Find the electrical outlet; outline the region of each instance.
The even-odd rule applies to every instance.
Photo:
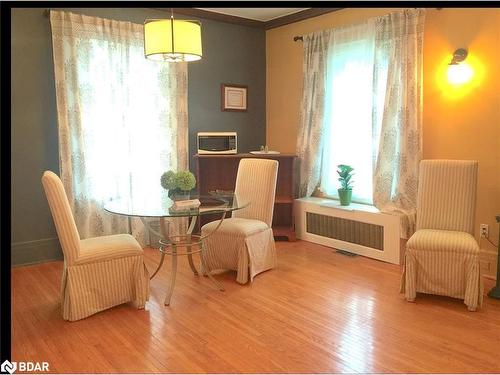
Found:
[[[484,238],[488,238],[489,232],[489,225],[487,224],[480,224],[480,236]]]

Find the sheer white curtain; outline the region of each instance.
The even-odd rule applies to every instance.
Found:
[[[378,85],[387,87],[384,91],[376,93],[383,97],[383,108],[373,117],[378,119],[378,133],[374,139],[374,152],[373,199],[374,205],[382,211],[400,214],[402,222],[402,237],[407,238],[415,231],[416,207],[419,163],[422,156],[422,91],[423,45],[425,9],[410,9],[389,14],[375,19],[376,34],[375,41],[376,58],[375,63],[375,77]]]
[[[310,196],[318,185],[321,175],[321,165],[320,161],[323,148],[325,125],[325,107],[327,60],[330,35],[330,31],[323,31],[304,36],[303,81],[303,92],[297,141],[297,151],[300,168],[299,179],[299,196]]]
[[[59,134],[60,174],[68,196],[81,238],[131,231],[142,244],[146,242],[143,225],[135,219],[131,220],[107,213],[102,207],[104,202],[112,197],[149,196],[161,192],[160,176],[167,169],[187,169],[187,68],[185,63],[170,64],[154,62],[145,59],[143,48],[143,25],[58,11],[51,11],[51,21]]]

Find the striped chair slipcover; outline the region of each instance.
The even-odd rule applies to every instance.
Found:
[[[420,166],[417,205],[417,216],[416,231],[409,239],[406,246],[405,265],[402,278],[401,290],[408,301],[414,301],[417,292],[447,296],[462,299],[470,311],[475,311],[477,307],[482,305],[483,288],[480,270],[479,247],[474,237],[474,222],[478,163],[474,161],[446,160],[422,160]]]
[[[265,159],[244,158],[240,161],[237,174],[235,193],[241,201],[250,201],[250,205],[233,213],[231,218],[224,220],[216,232],[204,240],[203,246],[204,250],[202,254],[206,268],[205,272],[212,272],[216,270],[237,270],[237,283],[244,284],[249,280],[253,281],[254,276],[259,273],[276,267],[277,262],[274,238],[271,226],[272,222],[278,167],[278,161]],[[219,222],[215,221],[202,226],[202,236],[212,232]]]
[[[149,296],[149,276],[143,260],[143,251],[138,242],[130,234],[122,234],[98,237],[81,240],[78,232],[62,182],[57,175],[50,171],[45,171],[42,177],[42,182],[50,208],[64,256],[64,263],[61,292],[62,298],[62,311],[63,319],[73,321],[81,319],[114,306],[131,301],[139,308],[143,308]]]

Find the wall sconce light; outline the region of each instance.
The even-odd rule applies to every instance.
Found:
[[[455,85],[462,84],[468,82],[472,78],[473,72],[472,68],[468,64],[464,62],[468,54],[468,50],[461,48],[455,51],[452,59],[448,66],[447,76],[450,83]]]
[[[170,20],[166,19],[146,20],[144,24],[144,46],[146,58],[155,61],[180,62],[186,62],[200,60],[202,57],[201,24],[199,21],[187,20],[178,20],[174,19],[173,8]]]

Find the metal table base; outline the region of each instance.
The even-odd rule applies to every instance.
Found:
[[[217,290],[224,291],[222,284],[215,279],[208,270],[205,264],[203,249],[203,240],[213,234],[219,228],[226,216],[226,212],[224,212],[216,228],[205,236],[197,235],[192,234],[197,220],[197,216],[192,216],[190,224],[185,235],[169,235],[169,224],[164,216],[160,218],[160,232],[156,231],[142,216],[141,219],[145,227],[160,238],[160,249],[161,257],[158,266],[149,279],[153,279],[161,268],[164,262],[165,255],[172,255],[172,266],[171,270],[170,281],[164,303],[166,305],[170,305],[171,298],[175,285],[177,269],[177,257],[180,255],[187,255],[190,268],[195,276],[200,275],[194,264],[192,255],[200,252],[201,273],[210,279]],[[177,251],[179,247],[185,247],[187,251],[183,252]],[[193,250],[193,247],[198,247],[198,249]]]

